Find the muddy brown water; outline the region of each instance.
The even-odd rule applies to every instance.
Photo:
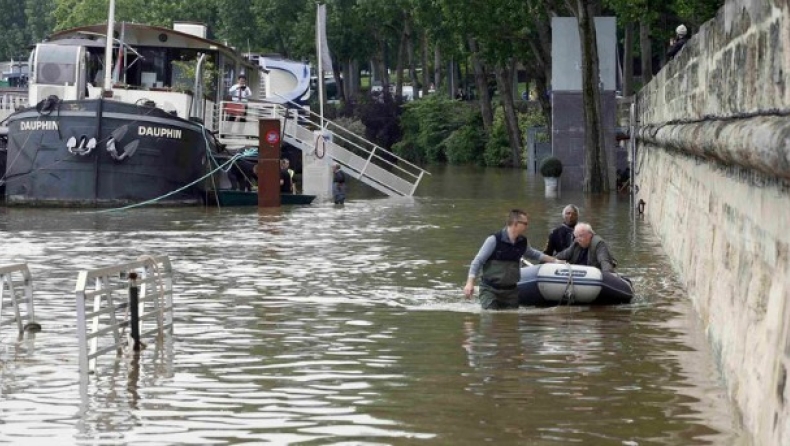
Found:
[[[353,181],[345,207],[323,204],[258,212],[254,209],[141,209],[118,212],[0,208],[1,264],[26,261],[33,272],[37,315],[44,330],[18,340],[13,326],[0,328],[0,444],[198,444],[403,445],[410,444],[651,445],[749,445],[724,388],[701,324],[649,225],[632,213],[628,196],[587,197],[579,193],[563,193],[561,198],[545,199],[542,181],[513,170],[435,167],[413,199],[383,198]],[[468,265],[485,237],[503,226],[506,211],[517,206],[530,213],[529,240],[540,248],[568,202],[580,205],[582,217],[609,241],[623,272],[634,280],[638,296],[632,305],[613,308],[584,307],[487,312],[462,297]],[[143,254],[168,254],[175,270],[175,326],[170,351],[154,342],[138,357],[103,355],[86,389],[80,392],[74,289],[79,270],[130,261]]]

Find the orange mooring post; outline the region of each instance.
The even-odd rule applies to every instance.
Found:
[[[279,163],[281,151],[280,147],[281,143],[280,138],[280,121],[277,119],[259,119],[259,152],[257,168],[258,186],[258,207],[278,207],[281,205],[280,193],[280,170]]]

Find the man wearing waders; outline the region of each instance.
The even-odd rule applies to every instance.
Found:
[[[528,218],[525,212],[516,208],[508,214],[506,226],[500,231],[487,237],[485,241],[471,264],[464,292],[467,299],[472,297],[474,289],[475,279],[482,269],[481,281],[479,288],[479,299],[482,309],[506,309],[518,307],[518,295],[517,284],[520,279],[521,260],[525,255],[528,259],[543,263],[556,262],[555,258],[531,247],[524,235],[528,226]]]

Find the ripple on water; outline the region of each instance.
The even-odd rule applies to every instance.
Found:
[[[734,445],[740,435],[700,327],[649,226],[632,218],[617,198],[599,202],[582,195],[563,196],[563,202],[543,199],[541,184],[533,185],[523,172],[453,170],[447,175],[434,175],[426,187],[437,192],[408,201],[352,198],[343,209],[321,205],[269,211],[216,209],[140,210],[118,215],[10,209],[0,212],[0,229],[5,237],[0,262],[27,261],[35,277],[36,311],[44,330],[17,343],[12,327],[2,326],[0,337],[0,443],[27,444],[32,438],[54,444],[413,444],[420,441],[459,445],[500,444],[613,444]],[[483,239],[503,223],[502,210],[524,205],[530,213],[530,239],[536,247],[557,219],[567,200],[581,205],[583,214],[612,244],[624,273],[635,281],[639,296],[632,305],[615,308],[566,307],[489,312],[461,295],[469,264]],[[74,290],[77,270],[130,260],[151,253],[170,255],[175,271],[175,325],[171,346],[150,340],[140,357],[104,355],[84,389],[79,383]]]

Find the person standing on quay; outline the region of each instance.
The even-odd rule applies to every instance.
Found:
[[[472,297],[474,290],[475,279],[482,270],[479,292],[480,305],[484,309],[506,309],[518,307],[518,295],[517,284],[520,279],[521,259],[525,256],[530,259],[544,263],[557,262],[554,257],[546,255],[530,246],[527,239],[524,235],[528,226],[528,215],[520,209],[514,209],[509,212],[505,228],[487,237],[471,264],[464,292],[467,299]]]
[[[687,28],[682,24],[676,28],[676,37],[671,39],[670,40],[670,47],[667,52],[667,56],[668,60],[672,60],[675,56],[682,48],[688,41],[687,32]]]

